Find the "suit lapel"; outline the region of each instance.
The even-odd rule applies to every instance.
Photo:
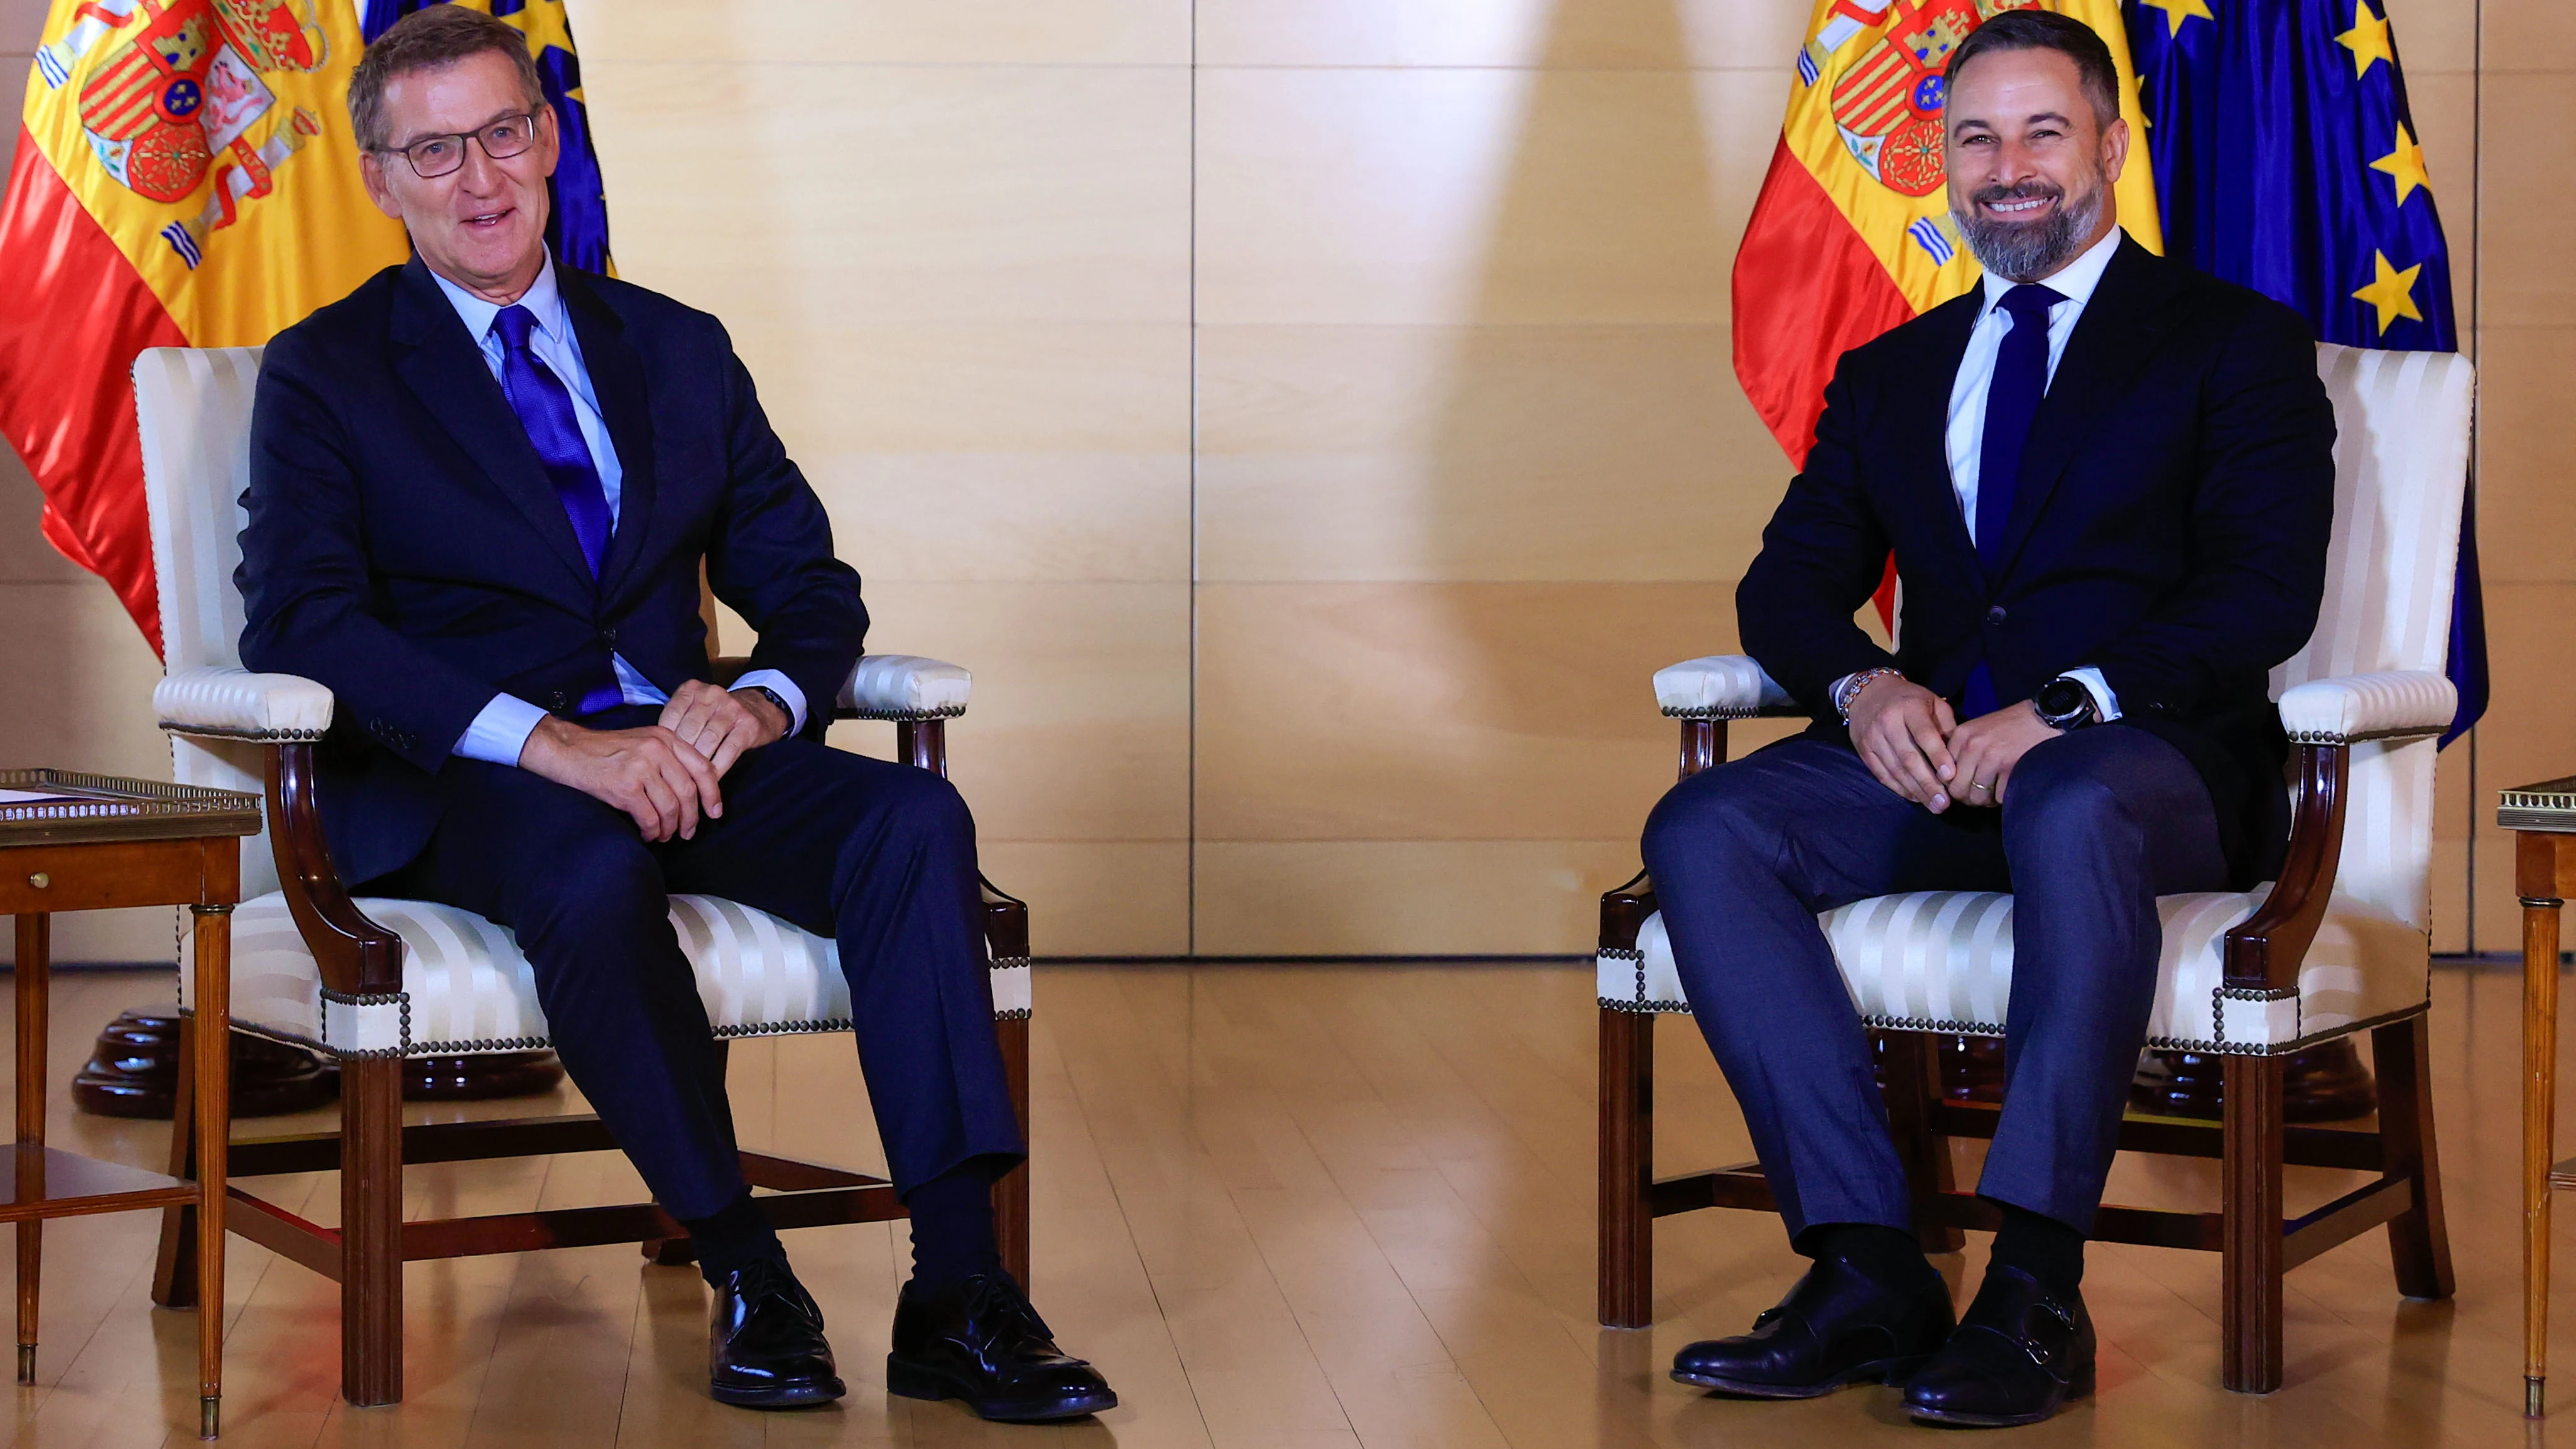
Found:
[[[490,372],[480,350],[422,262],[416,256],[407,264],[393,307],[393,338],[397,345],[396,370],[448,434],[512,504],[518,508],[585,590],[590,586],[590,572],[569,519],[519,421]]]
[[[1949,402],[1968,342],[1983,308],[1983,289],[1978,287],[1925,315],[1920,358],[1904,371],[1912,383],[1898,390],[1905,410],[1899,420],[1901,435],[1917,441],[1906,451],[1932,460],[1920,502],[1930,513],[1930,535],[1936,545],[1934,557],[1923,561],[1955,574],[1969,593],[1982,593],[1984,578],[1972,535],[1958,507],[1947,464],[1948,450]]]
[[[2075,328],[2032,423],[1996,568],[1997,581],[2008,574],[2057,484],[2101,413],[2125,391],[2152,356],[2166,320],[2159,304],[2174,290],[2160,263],[2133,240],[2123,237]]]
[[[623,334],[623,323],[580,272],[558,265],[555,273],[622,475],[618,520],[601,571],[602,598],[610,601],[645,549],[658,492],[649,388],[639,355]]]

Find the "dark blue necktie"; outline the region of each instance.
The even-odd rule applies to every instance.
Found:
[[[529,340],[537,320],[525,306],[513,305],[500,310],[492,325],[504,344],[502,379],[504,390],[566,512],[594,580],[602,567],[611,528],[605,490],[581,429],[567,385],[530,349]],[[586,715],[623,702],[614,671],[603,655],[600,673],[584,690],[576,709]]]
[[[2025,283],[2013,286],[1994,304],[2010,318],[2010,329],[2001,342],[1990,381],[1981,444],[1973,534],[1977,552],[1991,582],[2002,561],[2000,555],[2019,484],[2021,463],[2032,424],[2048,383],[2048,307],[2066,298],[2044,285]],[[1982,660],[1973,668],[1962,695],[1962,713],[1970,718],[1993,711],[1999,703],[1987,663]]]

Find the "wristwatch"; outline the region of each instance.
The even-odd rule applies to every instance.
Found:
[[[2063,732],[2100,722],[2099,710],[2090,690],[2079,679],[2061,675],[2042,687],[2033,699],[2034,709],[2043,722]]]
[[[782,716],[788,720],[792,731],[795,714],[782,696],[768,687],[755,685],[748,687],[750,692],[758,693],[777,707]]]

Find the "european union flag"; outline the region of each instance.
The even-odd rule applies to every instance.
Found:
[[[2370,0],[2130,0],[2127,17],[2168,254],[2277,299],[2304,313],[2322,340],[2357,347],[2444,351],[2457,349],[2447,248],[2387,18]],[[2487,672],[2473,517],[2464,518],[2448,671],[2460,690],[2460,708],[2444,744],[2476,722],[2487,703]]]

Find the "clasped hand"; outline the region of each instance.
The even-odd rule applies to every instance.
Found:
[[[1892,675],[1869,682],[1850,704],[1850,735],[1857,752],[1876,778],[1891,791],[1938,814],[1957,804],[1984,807],[2000,806],[2015,765],[2032,746],[2059,735],[2026,700],[1961,723],[1947,700],[1918,685]]]
[[[784,738],[792,723],[778,707],[758,692],[732,693],[710,682],[686,681],[667,703],[655,725],[625,730],[592,730],[550,715],[531,733],[518,761],[523,769],[582,791],[630,815],[647,841],[693,838],[701,819],[722,817],[721,778],[744,752]]]

